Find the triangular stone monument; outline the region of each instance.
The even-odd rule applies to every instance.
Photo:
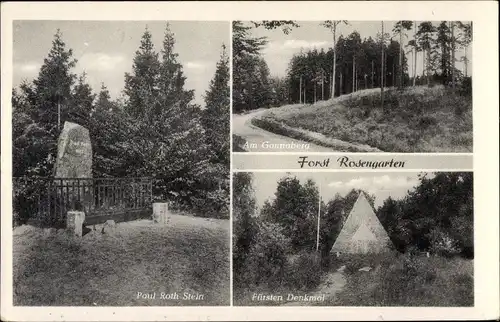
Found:
[[[391,242],[387,233],[378,219],[367,199],[363,192],[361,192],[350,213],[345,221],[341,231],[338,236],[331,250],[331,253],[363,254],[372,253],[379,253],[389,251]]]

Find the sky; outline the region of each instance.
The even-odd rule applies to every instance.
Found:
[[[87,81],[96,93],[100,90],[102,81],[108,88],[113,99],[119,97],[124,86],[124,73],[132,70],[132,62],[134,55],[140,44],[141,37],[147,26],[152,34],[154,44],[157,51],[161,50],[166,21],[15,21],[13,31],[13,85],[17,86],[25,79],[30,81],[37,76],[41,66],[51,47],[54,34],[60,29],[67,48],[73,49],[73,56],[78,62],[74,72],[81,74],[84,70],[87,74]],[[230,22],[219,22],[169,21],[170,27],[176,41],[175,50],[179,55],[178,60],[183,66],[184,73],[187,78],[185,88],[195,90],[195,103],[204,105],[203,97],[215,72],[216,64],[220,57],[222,43],[229,47],[230,35]]]
[[[329,29],[320,26],[320,21],[308,22],[297,21],[299,28],[293,28],[287,36],[281,29],[268,30],[262,27],[252,29],[252,35],[259,37],[267,37],[269,41],[262,53],[270,69],[271,75],[282,77],[286,75],[286,71],[288,64],[294,53],[298,53],[302,50],[306,51],[315,48],[319,49],[323,48],[326,50],[332,46],[333,42],[333,36]],[[381,32],[381,21],[349,21],[347,25],[342,24],[337,27],[337,40],[342,34],[345,38],[354,31],[358,31],[362,39],[370,37],[375,38],[377,34]],[[395,21],[384,21],[384,32],[391,34]],[[422,75],[422,54],[417,54],[417,75]],[[472,50],[469,47],[468,56],[470,62],[468,68],[468,73],[470,76],[472,67],[471,54]],[[456,60],[463,56],[463,49],[456,50]],[[463,69],[463,63],[456,62],[456,67],[461,70]],[[413,65],[409,64],[409,73],[413,76]],[[408,32],[410,39],[413,38],[413,30]],[[408,44],[408,38],[403,40],[403,44]],[[407,57],[411,59],[413,54],[408,53]],[[247,22],[246,25],[253,26]]]
[[[362,189],[370,194],[375,194],[375,207],[377,208],[383,204],[384,200],[390,196],[394,199],[400,199],[407,195],[408,191],[413,189],[419,184],[418,175],[421,172],[333,172],[329,173],[321,172],[296,172],[294,173],[288,173],[291,177],[297,177],[303,185],[308,179],[312,179],[320,189],[322,200],[326,203],[334,198],[335,194],[338,193],[343,196],[347,195],[352,189]],[[281,178],[286,177],[287,173],[279,172],[253,172],[253,184],[257,205],[259,211],[266,200],[273,200],[277,187],[277,183]],[[428,177],[432,177],[431,173]]]

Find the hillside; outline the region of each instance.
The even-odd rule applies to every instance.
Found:
[[[400,91],[395,89],[389,89],[385,92],[384,109],[381,108],[380,90],[365,90],[339,97],[333,101],[322,101],[312,105],[293,105],[273,110],[262,116],[258,125],[269,131],[289,132],[290,136],[294,136],[300,130],[302,140],[308,139],[319,145],[318,138],[323,137],[324,144],[328,144],[332,140],[338,140],[352,144],[360,144],[386,152],[471,152],[473,139],[472,130],[472,96],[462,96],[442,86],[429,87],[417,86]]]

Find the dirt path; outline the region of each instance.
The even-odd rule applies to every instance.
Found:
[[[333,272],[327,275],[315,291],[306,295],[311,296],[320,296],[325,295],[325,302],[330,302],[330,300],[334,298],[338,292],[342,290],[346,283],[346,280],[342,272]],[[287,302],[282,306],[308,306],[316,304],[320,305],[324,302]]]
[[[275,110],[280,108],[273,108],[269,109],[261,109],[245,114],[233,114],[232,123],[233,134],[238,135],[248,142],[248,146],[244,149],[249,152],[330,152],[336,152],[332,148],[320,146],[315,144],[290,138],[285,136],[275,134],[257,127],[251,124],[251,119],[260,116],[266,112]],[[281,144],[289,144],[292,142],[296,144],[292,149],[285,149],[273,146]],[[264,141],[269,144],[263,146]]]
[[[232,128],[233,134],[237,135],[244,139],[248,144],[243,148],[249,152],[356,152],[380,152],[379,149],[360,143],[343,141],[337,138],[328,137],[320,133],[310,131],[305,129],[292,127],[281,123],[279,127],[286,128],[288,132],[295,132],[301,138],[309,138],[308,141],[293,138],[286,136],[273,133],[251,124],[251,120],[262,116],[267,113],[279,115],[282,113],[296,113],[305,107],[303,105],[295,104],[265,109],[260,109],[244,114],[233,114],[232,119]],[[337,97],[332,101],[320,101],[315,104],[306,106],[311,109],[326,106],[331,109],[340,107],[337,103],[355,96],[365,95],[375,90],[363,90],[353,94],[348,94]],[[285,145],[296,144],[292,147],[279,147],[280,144]]]

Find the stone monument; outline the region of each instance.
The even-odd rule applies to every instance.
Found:
[[[75,123],[65,122],[64,127],[58,139],[58,146],[57,157],[54,169],[54,178],[92,178],[92,148],[88,129]],[[82,210],[82,205],[87,202],[92,201],[92,182],[81,182],[81,185],[77,185],[74,181],[68,180],[55,180],[55,184],[58,195],[60,199],[66,206],[67,210],[66,227],[78,236],[82,236],[82,230],[85,219],[85,214]],[[70,200],[69,205],[65,201]]]
[[[92,178],[92,148],[88,129],[75,123],[69,122],[65,122],[64,127],[58,139],[58,153],[54,170],[55,178]]]
[[[168,203],[162,203],[156,202],[158,203],[153,203],[153,221],[156,223],[164,224],[168,224],[169,220],[170,214],[168,207]]]

